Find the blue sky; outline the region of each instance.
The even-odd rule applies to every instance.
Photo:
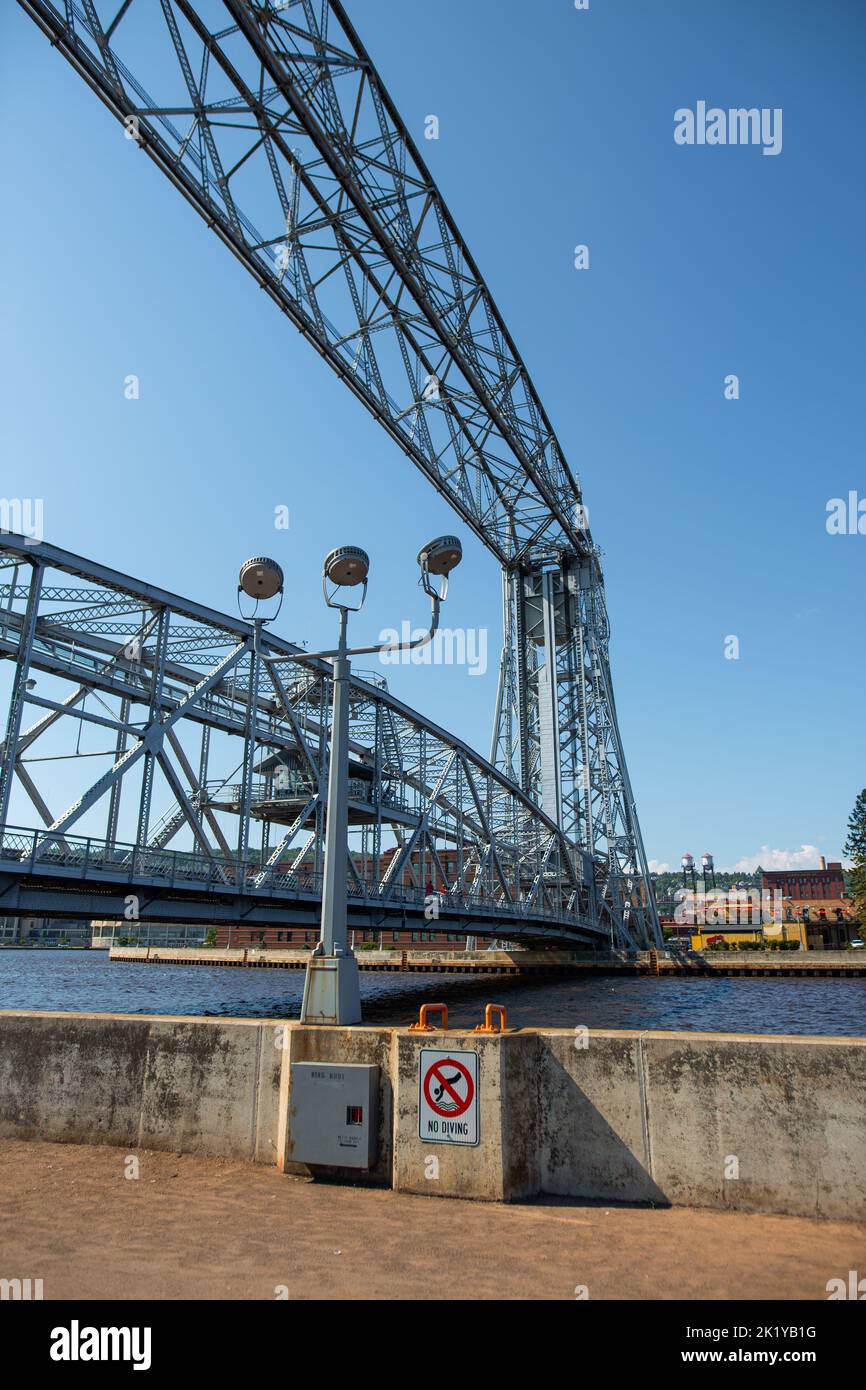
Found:
[[[649,856],[664,864],[711,849],[719,866],[838,858],[851,805],[866,779],[862,621],[866,535],[828,536],[827,500],[866,490],[863,456],[864,278],[863,116],[858,83],[866,56],[866,7],[856,0],[595,1],[582,13],[570,1],[348,0],[347,7],[485,274],[583,487],[594,535],[604,551],[617,707]],[[329,646],[334,630],[318,589],[321,555],[335,543],[363,544],[374,560],[367,608],[352,628],[358,642],[425,615],[413,561],[419,542],[456,524],[452,514],[15,6],[0,16],[0,125],[8,203],[1,229],[4,327],[0,349],[4,496],[44,497],[47,540],[232,612],[238,563],[250,553],[274,552],[290,581],[279,629],[289,638]],[[494,560],[463,530],[467,555],[447,603],[448,625],[489,629],[489,668],[482,677],[450,667],[389,669],[394,691],[488,752],[499,643],[499,574]],[[773,158],[754,147],[677,146],[673,112],[697,104],[783,109],[783,151]],[[140,376],[140,400],[123,398],[126,374]],[[590,246],[590,269],[573,269],[576,244]],[[276,505],[290,507],[290,530],[273,529]],[[740,400],[724,400],[727,374],[740,376]],[[440,139],[423,140],[427,115],[439,116]],[[726,636],[739,638],[739,660],[724,659]]]

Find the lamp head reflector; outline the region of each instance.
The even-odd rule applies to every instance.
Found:
[[[447,577],[462,561],[462,545],[458,536],[446,535],[437,538],[423,546],[417,557],[419,565],[431,575]]]
[[[342,546],[331,551],[326,557],[323,564],[323,576],[332,584],[339,587],[351,587],[364,583],[368,576],[370,564],[369,556],[362,548],[353,546]]]
[[[267,600],[282,592],[284,580],[283,570],[277,562],[269,558],[259,556],[247,560],[240,568],[238,586],[250,598]]]

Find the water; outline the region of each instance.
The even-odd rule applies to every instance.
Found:
[[[505,1004],[509,1026],[538,1026],[849,1035],[866,1034],[866,979],[686,978],[616,977],[538,981],[507,977],[458,978],[436,974],[412,976],[361,972],[360,978],[365,1023],[403,1025],[416,1020],[420,1003],[439,1000],[449,1005],[449,1023],[464,1026],[482,1022],[485,1002]],[[298,1018],[304,972],[254,968],[188,967],[110,962],[104,951],[28,951],[0,949],[0,1009],[50,1010],[278,1018]]]

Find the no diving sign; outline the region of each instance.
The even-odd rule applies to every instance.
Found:
[[[419,1061],[419,1137],[425,1142],[475,1145],[479,1144],[478,1101],[478,1054],[470,1051],[445,1051],[421,1049]]]

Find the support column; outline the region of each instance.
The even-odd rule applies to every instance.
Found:
[[[562,825],[562,791],[560,777],[560,751],[556,646],[556,607],[557,597],[554,572],[548,571],[541,576],[541,593],[544,657],[538,680],[541,792],[541,807],[558,825]]]
[[[333,706],[331,730],[321,927],[320,941],[307,966],[301,1016],[303,1023],[354,1024],[362,1021],[357,961],[348,944],[347,911],[348,837],[349,668],[346,652],[347,610],[341,609],[339,653],[332,661],[333,677]]]

